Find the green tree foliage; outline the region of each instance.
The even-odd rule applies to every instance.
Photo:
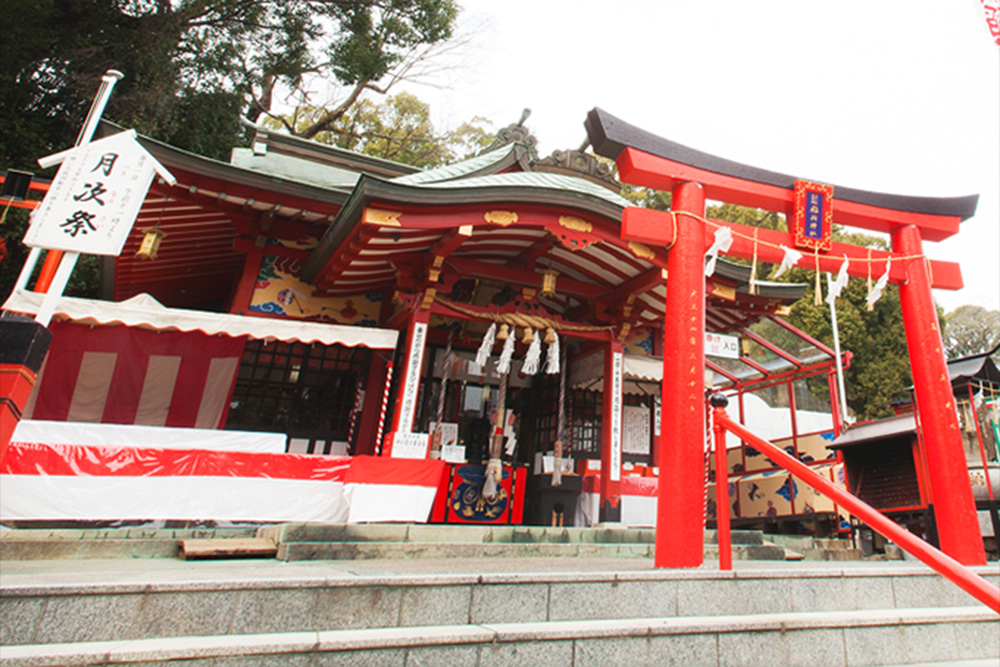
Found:
[[[363,99],[328,129],[314,135],[314,140],[370,155],[424,168],[438,166],[473,156],[488,145],[494,139],[490,122],[478,116],[450,131],[438,132],[431,121],[429,105],[410,93],[402,92],[378,102]],[[296,133],[314,125],[327,111],[317,107],[299,107],[293,114],[264,122],[275,127],[287,127]]]
[[[970,305],[963,305],[944,316],[943,340],[950,359],[990,352],[1000,345],[1000,311],[987,309],[980,306]]]
[[[350,108],[364,90],[380,88],[382,79],[422,54],[421,48],[450,39],[458,9],[454,0],[98,0],[35,0],[31,3],[3,0],[4,48],[0,66],[5,88],[0,100],[0,166],[36,170],[35,158],[71,146],[104,72],[111,67],[126,74],[108,103],[106,117],[153,137],[213,157],[225,157],[238,138],[241,114],[253,120],[269,110],[276,87],[295,90],[310,76],[351,88],[346,100],[323,118],[330,123]]]
[[[346,99],[319,119],[330,123],[348,111],[364,90],[382,90],[405,75],[408,67],[425,55],[428,47],[450,39],[458,9],[454,0],[170,0],[0,0],[4,32],[0,62],[0,128],[0,168],[38,172],[37,159],[73,145],[106,70],[117,69],[124,73],[109,100],[104,117],[146,135],[199,154],[225,160],[241,139],[241,116],[254,120],[270,109],[275,89],[299,90],[310,77],[349,88]],[[9,256],[0,263],[0,289],[8,294],[27,252],[21,243],[28,219],[23,211],[11,210],[0,228]],[[66,293],[90,296],[97,292],[98,258],[83,256]],[[302,128],[305,136],[318,131],[319,126]]]

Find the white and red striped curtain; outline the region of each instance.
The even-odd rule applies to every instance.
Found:
[[[201,428],[221,428],[224,424],[230,397],[246,339],[206,335],[199,332],[160,332],[125,326],[103,326],[93,327],[66,322],[55,322],[50,325],[53,339],[34,391],[25,408],[25,419]]]

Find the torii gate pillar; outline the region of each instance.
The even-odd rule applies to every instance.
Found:
[[[676,235],[667,260],[668,280],[665,311],[661,427],[659,443],[659,479],[657,499],[657,525],[654,562],[656,567],[699,567],[704,560],[704,540],[705,468],[704,455],[706,421],[704,388],[705,278],[704,274],[705,228],[699,219],[682,214],[688,212],[703,219],[705,212],[705,193],[701,184],[689,181],[676,183],[672,188],[672,208],[676,225]]]
[[[986,564],[964,450],[959,429],[952,386],[949,379],[927,265],[924,260],[908,261],[906,281],[898,285],[917,408],[924,440],[939,541],[941,550],[966,566]],[[895,228],[891,234],[893,250],[907,256],[923,256],[921,230],[912,224]]]

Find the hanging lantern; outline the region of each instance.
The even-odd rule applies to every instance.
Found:
[[[162,240],[166,235],[164,231],[158,227],[144,229],[144,236],[139,248],[134,257],[141,259],[156,260],[159,247]]]
[[[556,292],[556,281],[558,274],[558,272],[552,269],[547,269],[542,272],[542,286],[540,292],[540,296],[554,296]]]
[[[495,339],[503,341],[507,339],[509,335],[509,325],[505,323],[501,325]]]

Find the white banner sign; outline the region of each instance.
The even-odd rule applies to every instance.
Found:
[[[619,481],[621,477],[622,451],[622,402],[624,353],[614,351],[612,359],[612,380],[610,389],[612,393],[610,422],[611,426],[610,449],[610,462],[609,481]]]
[[[30,225],[24,239],[25,245],[96,255],[119,255],[137,216],[155,172],[160,172],[167,181],[176,181],[136,140],[134,131],[129,130],[38,161],[44,166],[63,162],[40,206],[33,212]]]
[[[409,431],[413,424],[420,381],[420,371],[424,353],[427,328],[428,324],[421,322],[415,322],[407,359],[407,368],[402,389],[402,396],[400,412],[400,417],[398,422],[400,431]],[[396,456],[395,449],[392,456]]]
[[[623,420],[624,426],[622,451],[625,454],[650,455],[651,435],[651,421],[649,408],[640,406],[623,406]]]
[[[707,332],[705,334],[705,355],[710,356],[737,359],[740,357],[739,337]]]
[[[429,446],[429,439],[430,435],[427,433],[420,433],[404,432],[400,431],[393,434],[393,438],[391,454],[392,458],[422,459],[426,458]]]

